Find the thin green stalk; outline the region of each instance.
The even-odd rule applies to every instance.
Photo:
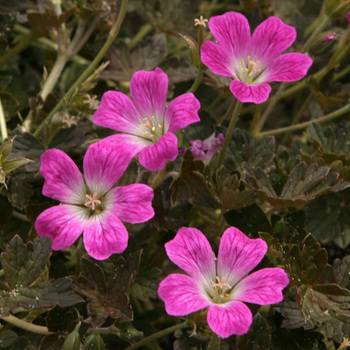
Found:
[[[45,335],[54,334],[54,333],[49,331],[47,327],[36,325],[28,322],[24,320],[18,318],[12,315],[8,316],[5,316],[1,317],[1,319],[17,327],[33,333]]]
[[[182,329],[188,327],[188,323],[184,321],[184,323],[179,324],[165,329],[152,335],[147,337],[136,343],[126,348],[125,350],[131,350],[136,349],[157,339],[172,333],[176,331],[177,330]]]
[[[350,73],[350,63],[348,66],[339,72],[335,74],[333,80],[337,81],[338,80],[344,77],[348,74]]]
[[[154,180],[153,181],[152,186],[151,184],[152,189],[155,189],[161,182],[165,173],[165,165],[164,168],[162,170],[158,171],[158,172]]]
[[[5,116],[2,105],[1,100],[0,98],[0,125],[2,141],[4,141],[8,136],[6,121]]]
[[[323,18],[322,19],[315,30],[312,33],[312,34],[303,46],[302,51],[302,52],[306,52],[310,49],[311,45],[315,39],[318,34],[326,27],[330,20],[330,19],[327,15],[323,14]]]
[[[124,19],[126,12],[128,0],[123,0],[121,6],[119,14],[116,22],[111,29],[108,37],[105,43],[98,54],[83,73],[76,81],[61,100],[40,125],[34,133],[34,136],[37,137],[41,134],[45,127],[45,124],[49,123],[54,115],[61,109],[69,98],[75,93],[77,88],[92,74],[97,67],[100,62],[105,55],[118,34],[122,23]]]
[[[219,126],[222,125],[222,124],[227,118],[233,114],[236,104],[236,101],[234,98],[226,112],[220,120],[219,118],[218,124]]]
[[[19,43],[10,50],[5,54],[1,56],[0,57],[0,66],[6,63],[16,56],[22,51],[26,49],[37,36],[37,35],[32,32],[33,31],[28,30],[28,33],[23,36]]]
[[[296,125],[302,117],[304,113],[311,101],[314,95],[312,92],[311,92],[304,101],[304,102],[300,108],[299,109],[292,121],[291,125]],[[291,134],[291,132],[288,132],[284,137],[282,144],[286,143],[290,138]]]
[[[202,80],[204,72],[202,68],[201,67],[198,71],[198,73],[194,82],[190,89],[186,92],[191,93],[189,92],[193,93],[197,90]]]
[[[153,26],[149,23],[148,23],[141,27],[141,28],[137,34],[132,38],[128,46],[131,51],[140,40],[141,40],[148,34],[153,30]]]
[[[348,103],[348,104],[341,108],[329,114],[322,117],[313,119],[309,121],[290,126],[262,132],[256,135],[256,137],[262,138],[262,137],[279,135],[284,133],[303,129],[309,126],[313,123],[320,123],[332,120],[345,114],[346,113],[350,112],[350,103]]]
[[[243,104],[238,100],[237,99],[236,103],[232,117],[223,143],[220,153],[217,168],[218,168],[222,165],[225,155],[228,145],[232,137],[232,136],[234,129],[239,117],[241,109]]]
[[[207,350],[214,350],[218,339],[218,335],[216,333],[212,333],[212,337],[208,347]]]
[[[45,101],[48,95],[51,93],[55,86],[68,60],[68,56],[64,53],[63,52],[59,52],[53,67],[45,82],[41,92],[40,95],[43,101]]]
[[[280,98],[280,96],[285,88],[286,88],[286,83],[282,83],[279,87],[277,91],[270,101],[265,111],[262,115],[260,119],[256,122],[254,129],[252,130],[252,134],[255,135],[260,132],[274,108]]]

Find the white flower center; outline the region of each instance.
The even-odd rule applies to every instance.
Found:
[[[236,64],[234,68],[235,74],[236,76],[239,80],[248,84],[254,84],[258,83],[257,80],[264,70],[260,61],[258,60],[252,60],[250,55],[246,57],[248,58],[242,59],[236,63]]]
[[[96,212],[94,213],[99,213],[102,211],[100,207],[99,209],[99,205],[103,202],[102,201],[96,198],[97,194],[96,191],[92,196],[88,194],[86,194],[86,198],[89,200],[84,203],[84,205],[87,207],[91,207],[92,210]],[[101,199],[103,199],[102,197]]]
[[[216,281],[211,280],[211,288],[207,290],[208,295],[212,301],[213,302],[219,304],[225,303],[230,300],[230,296],[232,288],[232,286],[227,283],[225,283],[225,277],[220,278],[219,276],[216,276]]]
[[[163,134],[164,129],[162,124],[153,116],[149,117],[146,117],[142,118],[142,121],[139,128],[140,128],[141,133],[142,137],[143,137],[153,142],[157,142],[160,139]]]

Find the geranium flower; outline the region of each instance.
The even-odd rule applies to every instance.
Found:
[[[191,147],[189,147],[189,148],[193,155],[195,160],[201,160],[206,163],[208,163],[214,155],[216,152],[218,148],[222,143],[224,139],[224,138],[223,134],[219,134],[216,138],[214,133],[210,137],[204,140],[190,140]]]
[[[179,274],[172,274],[166,277],[160,284],[158,291],[160,297],[165,303],[166,312],[173,316],[184,316],[208,307],[207,321],[210,329],[224,339],[234,334],[241,335],[247,333],[252,322],[252,313],[243,302],[255,303],[261,305],[272,304],[282,301],[283,297],[282,290],[290,283],[286,273],[282,268],[265,268],[246,276],[249,272],[257,266],[264,256],[267,250],[267,244],[261,239],[250,239],[236,228],[232,227],[226,230],[221,238],[217,262],[215,260],[215,256],[207,239],[197,228],[181,228],[173,240],[165,244],[166,251],[171,261],[185,271],[189,275]]]
[[[174,161],[178,154],[177,139],[173,132],[183,128],[190,124],[200,121],[198,114],[200,103],[191,92],[178,96],[166,107],[166,98],[168,86],[168,77],[159,67],[152,71],[139,71],[134,74],[130,83],[130,90],[133,100],[121,92],[113,91],[108,91],[103,95],[100,106],[93,116],[94,124],[113,129],[122,133],[108,137],[109,141],[125,144],[134,155],[139,154],[140,165],[150,170],[156,171],[164,168],[166,161]]]
[[[258,104],[264,102],[268,99],[271,89],[269,82],[289,82],[298,80],[304,77],[312,63],[311,58],[304,54],[298,53],[280,54],[290,47],[296,38],[296,29],[283,23],[281,19],[272,16],[259,25],[251,36],[248,20],[241,13],[228,12],[223,15],[212,17],[209,22],[209,28],[218,43],[207,41],[201,47],[201,60],[216,74],[234,78],[230,85],[230,89],[234,96],[242,102],[252,102]]]
[[[89,146],[83,161],[84,177],[71,158],[62,151],[57,149],[50,149],[42,154],[40,170],[45,180],[43,188],[43,194],[63,203],[43,211],[36,220],[35,227],[40,236],[46,236],[52,239],[52,249],[58,250],[70,247],[83,232],[84,244],[89,255],[98,260],[104,260],[114,253],[121,253],[126,249],[128,241],[128,233],[121,221],[132,223],[144,223],[154,216],[154,211],[152,207],[153,191],[150,187],[143,184],[135,184],[118,187],[113,187],[126,169],[131,159],[131,155],[124,149],[104,140]]]

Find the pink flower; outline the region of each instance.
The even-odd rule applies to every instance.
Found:
[[[153,71],[139,71],[134,74],[130,83],[130,90],[133,100],[121,92],[109,91],[104,94],[99,108],[93,116],[93,121],[98,125],[113,129],[122,133],[108,137],[109,141],[125,144],[135,156],[139,152],[139,160],[142,166],[153,171],[164,169],[166,161],[174,161],[178,154],[177,139],[173,132],[183,128],[190,124],[200,121],[198,114],[200,103],[191,92],[179,96],[166,107],[166,98],[168,86],[168,77],[159,67]]]
[[[53,240],[52,249],[58,250],[70,247],[83,232],[85,247],[89,255],[98,260],[106,259],[114,253],[121,253],[126,249],[128,241],[128,233],[121,221],[132,223],[138,223],[145,222],[155,215],[152,207],[153,191],[150,187],[143,184],[135,184],[118,187],[113,187],[126,169],[131,159],[131,155],[124,148],[105,141],[101,141],[90,146],[87,151],[83,161],[84,177],[69,156],[57,149],[51,149],[43,153],[41,157],[41,166],[40,170],[44,177],[43,194],[63,203],[48,209],[41,213],[34,224],[39,236],[48,236]]]
[[[198,230],[194,228],[181,228],[173,240],[164,245],[170,260],[184,270],[188,275],[180,274],[172,274],[166,277],[160,284],[158,291],[160,297],[165,303],[165,307],[168,314],[174,316],[184,316],[208,307],[207,321],[210,329],[224,339],[234,334],[241,335],[247,333],[252,322],[252,313],[243,302],[247,302],[262,305],[273,304],[283,300],[282,289],[288,285],[289,281],[288,276],[282,268],[265,268],[246,276],[249,272],[257,266],[264,256],[267,250],[267,244],[261,239],[250,239],[236,228],[232,227],[226,230],[221,238],[217,262],[211,247],[205,236]]]
[[[201,47],[201,60],[216,74],[234,78],[230,85],[230,89],[234,96],[242,102],[252,102],[257,104],[267,101],[272,88],[267,83],[272,81],[285,82],[295,81],[304,77],[312,63],[311,57],[300,53],[289,53],[281,55],[296,39],[296,30],[292,27],[285,24],[278,17],[270,17],[258,26],[251,37],[249,24],[247,20],[242,14],[234,12],[228,12],[223,15],[212,17],[209,22],[209,27],[218,44],[207,40]]]
[[[334,32],[330,34],[322,39],[323,42],[329,41],[334,39],[336,37],[336,33]]]
[[[347,15],[347,19],[350,24],[350,12],[348,12]]]
[[[193,155],[195,160],[202,160],[205,162],[209,162],[216,152],[218,148],[222,143],[224,139],[224,138],[223,134],[219,134],[216,138],[214,133],[210,137],[202,141],[203,140],[190,140],[191,145],[193,145],[189,148]]]

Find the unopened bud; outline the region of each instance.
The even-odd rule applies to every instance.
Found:
[[[87,337],[84,343],[84,350],[103,350],[105,349],[105,345],[102,338],[97,330]]]
[[[63,345],[63,350],[79,350],[80,348],[80,338],[79,331],[80,325],[81,323],[79,322],[76,326],[74,330],[68,335]]]

